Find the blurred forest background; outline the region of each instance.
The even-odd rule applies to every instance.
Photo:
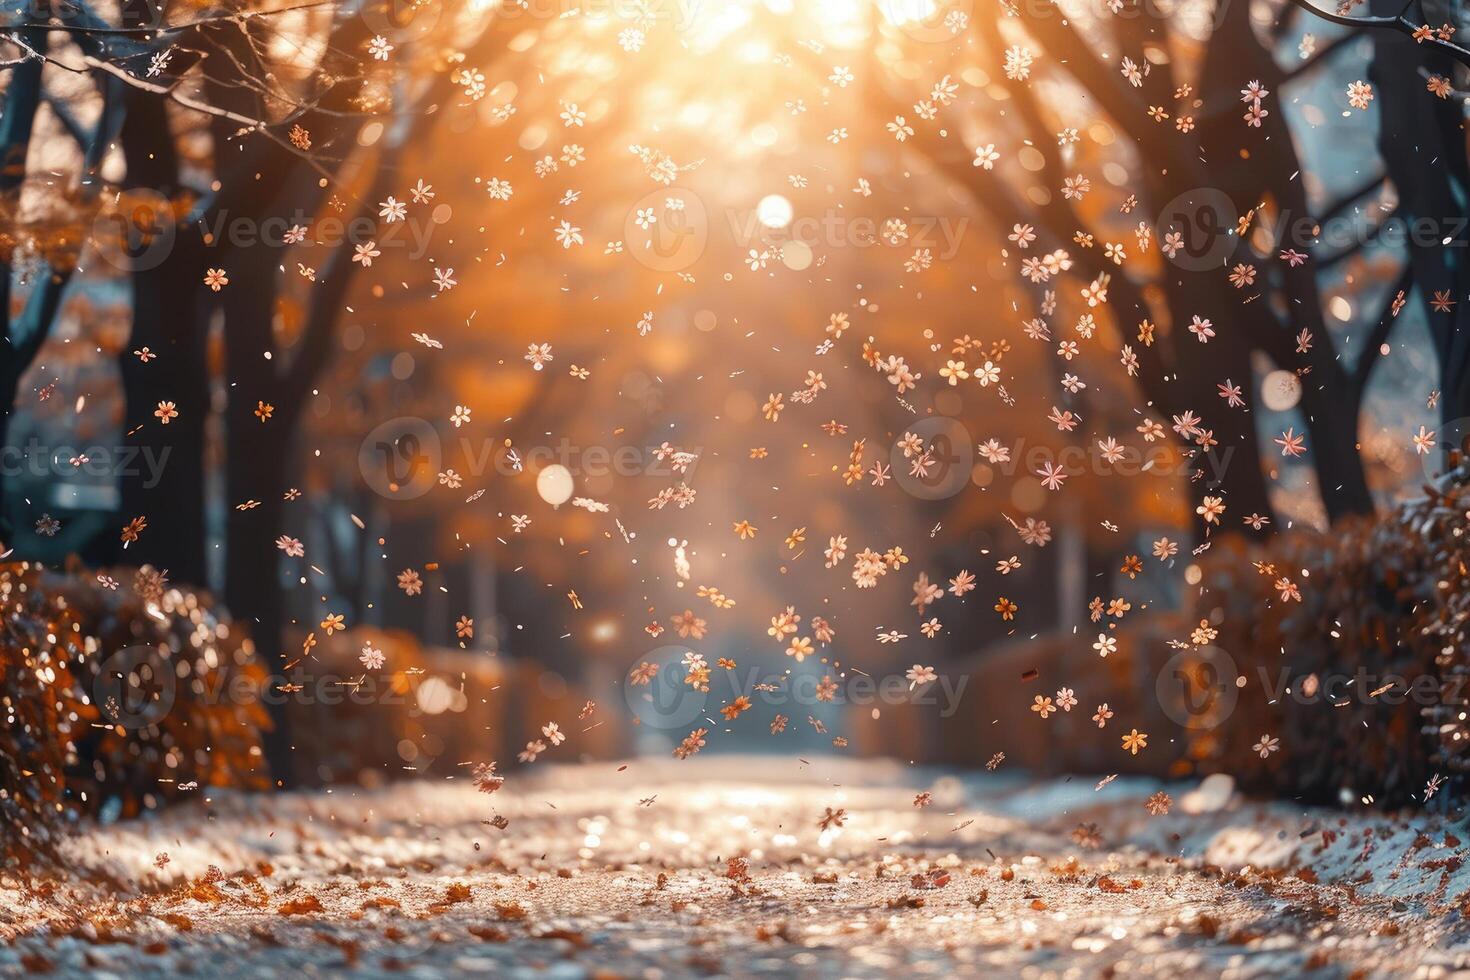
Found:
[[[1069,729],[1032,741],[1011,730],[1017,677],[1090,678],[1145,701],[1168,638],[1229,604],[1200,596],[1201,569],[1282,536],[1329,544],[1420,494],[1466,430],[1464,69],[1452,33],[1423,43],[1395,24],[1343,25],[1284,1],[1017,4],[887,0],[676,2],[207,4],[60,0],[55,10],[7,0],[0,144],[7,329],[0,537],[11,561],[153,568],[217,596],[272,670],[296,663],[308,633],[321,643],[308,657],[351,674],[362,643],[380,645],[412,694],[390,726],[325,708],[278,710],[272,762],[285,778],[332,780],[426,768],[440,753],[510,755],[552,715],[583,754],[667,753],[686,733],[646,725],[619,691],[631,667],[681,640],[668,618],[690,608],[713,625],[691,648],[776,672],[795,667],[765,635],[766,617],[788,605],[836,624],[830,656],[874,675],[903,672],[919,655],[874,633],[918,633],[907,580],[1024,559],[999,589],[1023,610],[1014,623],[991,612],[993,583],[946,614],[921,656],[944,676],[973,678],[960,710],[815,706],[810,712],[859,752],[981,764],[997,750],[1042,767]],[[863,591],[820,562],[830,536],[912,556],[901,583]],[[1091,650],[1090,600],[1121,595],[1136,607],[1126,656],[1102,663]],[[836,752],[811,724],[769,739],[764,718],[711,748]],[[998,386],[951,385],[933,369],[953,346],[1002,368]],[[553,462],[608,511],[547,503],[536,479]],[[949,450],[925,479],[910,477],[897,443],[911,430]],[[864,360],[865,346],[925,368],[903,399]],[[1089,311],[1108,340],[1062,360],[1052,345]],[[1080,446],[1065,493],[1047,493],[1032,462]],[[1141,469],[1103,465],[1087,434],[1125,432]],[[888,486],[842,479],[855,441],[894,474]],[[1119,563],[1164,535],[1181,549],[1135,577]],[[1207,552],[1195,505],[1219,491],[1230,507]],[[1170,417],[1201,412],[1218,445],[1177,438]],[[650,509],[649,500],[681,480],[698,493],[697,506]],[[789,394],[814,367],[830,387],[812,407]],[[1289,428],[1308,437],[1306,455],[1285,457],[1271,440]],[[1219,335],[1206,347],[1186,329],[1193,314],[1211,315]],[[1061,249],[1069,256],[1028,278],[1022,262]],[[739,603],[719,611],[693,593],[713,585]],[[1085,421],[1074,435],[1047,421],[1055,406]],[[772,392],[792,402],[778,425],[762,418]],[[668,544],[685,548],[694,578],[678,580]],[[1027,334],[1059,302],[1051,343]],[[1253,621],[1276,613],[1231,610],[1247,646]],[[1245,411],[1226,411],[1217,385],[1237,384]],[[1078,292],[1102,281],[1109,300],[1090,311]],[[573,720],[587,699],[604,712],[587,732]],[[1224,752],[1178,743],[1183,766]],[[990,438],[1012,449],[1011,464],[976,452]],[[1349,104],[1351,80],[1373,85],[1366,109]],[[1440,435],[1426,455],[1410,439],[1421,424]],[[1019,46],[1034,60],[1021,78],[1005,69]],[[1164,424],[1159,442],[1135,436],[1146,415]],[[398,587],[404,568],[423,574],[422,595]],[[1091,192],[1065,196],[1066,179],[1085,172]],[[349,629],[322,637],[318,622],[338,613]],[[1018,224],[1035,230],[1029,251],[1008,238]],[[586,240],[571,248],[556,235],[565,220]],[[1253,83],[1267,112],[1249,124]],[[1373,0],[1347,17],[1389,16]],[[682,474],[665,446],[696,457]],[[1040,547],[1017,532],[1045,521]]]

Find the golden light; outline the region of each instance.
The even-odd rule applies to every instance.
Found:
[[[1294,372],[1282,370],[1271,371],[1263,380],[1261,387],[1261,399],[1266,408],[1275,411],[1286,411],[1296,406],[1301,397],[1301,382]]]
[[[701,9],[687,26],[686,37],[691,50],[697,53],[706,53],[716,47],[728,36],[747,26],[751,20],[751,11],[744,3],[723,4],[710,12]]]
[[[761,199],[756,208],[757,217],[761,224],[769,228],[783,228],[790,224],[793,217],[793,208],[790,202],[782,195],[772,194]]]
[[[934,0],[879,0],[879,7],[884,16],[895,26],[924,22],[933,16],[938,8]]]
[[[818,0],[816,7],[816,17],[826,28],[839,28],[859,24],[863,17],[863,4],[856,0]]]
[[[794,271],[803,271],[812,264],[813,258],[812,250],[806,243],[799,241],[791,241],[783,244],[781,258],[782,263],[788,268]]]
[[[537,476],[537,491],[541,498],[554,507],[558,507],[571,498],[574,488],[574,480],[567,467],[561,464],[551,464],[540,471]]]
[[[760,148],[768,148],[774,146],[779,139],[780,133],[775,126],[768,123],[760,123],[752,128],[750,135],[750,142]]]
[[[452,686],[442,678],[435,676],[426,678],[419,686],[415,694],[416,701],[419,707],[426,715],[437,715],[449,711],[462,712],[467,702],[465,695]],[[417,746],[413,750],[417,755]]]

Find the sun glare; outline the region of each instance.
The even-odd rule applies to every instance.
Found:
[[[769,228],[783,228],[790,224],[793,216],[793,208],[790,202],[783,196],[776,194],[772,194],[761,199],[757,206],[757,216],[761,224]]]
[[[879,9],[892,24],[899,26],[927,21],[936,13],[938,8],[934,0],[878,0]]]

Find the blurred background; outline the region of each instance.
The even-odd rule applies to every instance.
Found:
[[[9,318],[2,538],[13,560],[167,569],[169,582],[212,591],[284,686],[328,676],[351,692],[375,672],[394,703],[327,706],[297,695],[274,707],[276,773],[308,781],[374,780],[516,753],[554,720],[576,755],[668,754],[696,726],[711,730],[706,751],[841,752],[982,765],[1000,751],[1032,763],[1087,730],[1094,701],[1170,724],[1148,694],[1169,639],[1222,612],[1199,597],[1205,542],[1317,531],[1389,510],[1437,472],[1465,411],[1455,308],[1435,309],[1434,292],[1459,288],[1462,165],[1457,103],[1425,91],[1425,78],[1457,78],[1454,56],[1396,34],[1329,23],[1288,2],[957,4],[935,0],[704,0],[516,5],[432,1],[384,9],[372,3],[198,9],[127,3],[15,21],[9,36],[40,53],[7,70],[4,116]],[[1039,740],[1022,735],[1035,677],[1084,689],[1082,705]],[[897,679],[892,699],[778,698],[824,677]],[[785,608],[833,633],[800,660],[768,629]],[[735,662],[697,692],[679,666],[687,652]],[[915,611],[919,574],[943,588],[967,570],[978,586]],[[861,589],[849,564],[866,548],[894,571]],[[932,666],[943,682],[924,704],[904,677],[912,664]],[[1196,516],[1202,495],[1223,493],[1229,512],[1216,529]],[[1098,631],[1123,637],[1124,657],[1103,662],[1092,647]],[[1098,621],[1088,604],[1120,598],[1134,611]],[[904,445],[919,436],[932,464],[916,476]],[[1300,458],[1272,443],[1289,428],[1308,437]],[[1069,479],[1053,493],[1037,471],[1060,460]],[[1410,440],[1420,424],[1443,434],[1429,456]],[[1376,97],[1356,108],[1346,82],[1369,79]],[[756,704],[736,721],[717,713],[743,693]],[[1205,346],[1186,327],[1203,315],[1219,334]],[[663,668],[645,689],[628,678],[645,661]],[[385,652],[381,672],[358,663],[363,645]],[[1177,424],[1193,411],[1216,444]]]

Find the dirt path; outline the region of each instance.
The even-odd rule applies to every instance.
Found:
[[[479,794],[468,780],[265,798],[226,797],[154,819],[91,830],[72,846],[77,860],[126,882],[126,894],[67,881],[0,896],[0,925],[13,940],[0,949],[0,972],[281,976],[289,972],[431,977],[464,972],[567,976],[802,973],[817,976],[975,973],[1100,974],[1108,969],[1158,975],[1438,974],[1470,963],[1470,934],[1459,909],[1470,897],[1464,845],[1434,818],[1404,821],[1239,804],[1218,788],[1171,787],[1171,813],[1151,817],[1144,804],[1158,786],[1119,779],[1098,790],[1092,777],[1032,786],[999,772],[954,779],[890,764],[770,759],[699,758],[552,768],[516,775],[495,795]],[[825,832],[817,825],[828,809],[846,811]],[[919,791],[933,795],[928,807],[912,805]]]

